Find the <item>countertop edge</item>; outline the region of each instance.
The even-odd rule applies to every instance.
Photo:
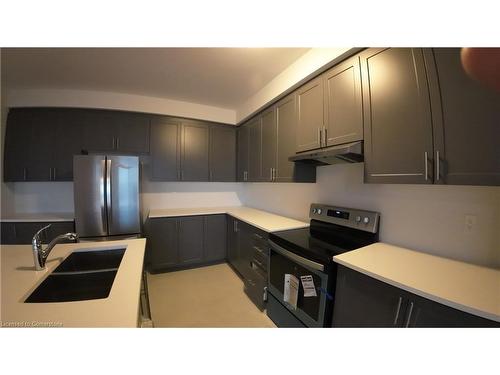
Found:
[[[394,280],[385,277],[340,259],[333,257],[334,262],[373,278],[380,281],[409,292],[436,302],[479,317],[495,321],[500,323],[500,316],[495,314],[480,310],[473,307],[456,302],[412,287]]]

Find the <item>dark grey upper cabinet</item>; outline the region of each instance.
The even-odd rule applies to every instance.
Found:
[[[434,127],[434,167],[436,171],[435,182],[440,183],[466,185],[500,185],[500,148],[498,144],[500,137],[500,94],[469,77],[465,72],[461,64],[460,48],[437,48],[432,50],[425,50],[425,55],[429,78]]]
[[[181,126],[179,122],[160,118],[151,119],[151,139],[150,144],[151,166],[151,179],[159,181],[176,181],[180,180],[180,130]]]
[[[296,152],[306,151],[316,149],[322,147],[321,137],[321,133],[324,126],[323,111],[324,102],[323,83],[321,76],[312,80],[301,87],[297,91],[297,117]]]
[[[30,111],[19,109],[10,109],[8,114],[5,138],[4,159],[4,181],[8,182],[13,181],[22,181],[26,180],[27,174],[28,157],[29,155],[26,149],[26,144],[30,144],[31,140],[31,136],[32,116]]]
[[[215,181],[228,182],[236,180],[236,128],[213,126],[210,129],[210,144],[209,159],[210,167],[210,181]]]
[[[364,130],[365,150],[365,182],[376,183],[408,183],[429,184],[433,182],[432,156],[433,152],[432,125],[428,86],[422,49],[398,48],[388,48],[386,49],[368,49],[360,54],[362,70],[364,116],[365,126]]]
[[[246,125],[239,126],[237,130],[237,181],[248,181],[249,159],[249,127],[245,124]]]
[[[178,220],[175,218],[156,218],[148,220],[148,249],[150,250],[148,256],[151,267],[156,270],[176,266],[179,262],[178,228]]]
[[[182,156],[181,161],[181,179],[184,181],[209,181],[209,128],[203,124],[198,124],[182,123],[181,152]]]
[[[262,133],[261,137],[262,141],[261,148],[262,161],[261,176],[261,180],[270,182],[274,180],[274,172],[276,168],[277,144],[277,132],[276,111],[274,106],[262,113],[261,128]]]
[[[276,159],[275,181],[280,182],[292,182],[294,179],[294,175],[295,163],[289,161],[288,158],[295,154],[296,142],[297,121],[296,116],[296,98],[295,93],[284,98],[275,105],[276,111],[276,130],[277,134],[276,141]]]
[[[357,55],[333,67],[323,75],[325,100],[324,111],[325,127],[326,131],[323,135],[326,139],[326,146],[336,145],[351,142],[358,141],[363,139],[363,113],[362,100],[361,77],[359,58]]]
[[[115,150],[115,140],[116,128],[113,116],[113,112],[102,110],[92,110],[88,111],[81,112],[81,120],[84,126],[82,148],[90,153],[109,152]]]
[[[150,128],[149,119],[145,114],[128,113],[124,112],[115,114],[113,121],[115,125],[115,151],[120,153],[143,154],[149,153],[150,141]]]
[[[179,265],[187,265],[193,263],[198,263],[202,261],[204,256],[204,216],[191,216],[189,217],[181,217],[178,219],[179,223],[178,239],[179,253]]]
[[[204,232],[205,237],[204,242],[204,260],[208,262],[223,260],[226,258],[227,250],[227,227],[226,214],[220,215],[208,215],[204,217],[205,221],[204,223],[205,227]]]
[[[249,162],[248,181],[260,181],[262,174],[262,126],[261,117],[259,116],[249,122],[247,126],[249,131]]]
[[[49,230],[43,231],[41,240],[44,244],[48,243],[57,236],[66,233],[75,231],[74,221],[66,221],[62,222],[1,222],[1,244],[32,244],[32,239],[35,233],[44,227],[50,224]],[[66,241],[70,243],[74,241]]]

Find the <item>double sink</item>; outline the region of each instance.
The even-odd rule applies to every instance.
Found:
[[[66,302],[98,299],[107,298],[110,292],[117,272],[126,249],[126,247],[120,248],[93,250],[81,250],[72,252],[29,296],[24,303]]]

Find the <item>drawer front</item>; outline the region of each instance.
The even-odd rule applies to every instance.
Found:
[[[265,288],[267,287],[267,279],[260,276],[257,272],[253,272],[249,277],[245,278],[244,283],[244,290],[247,295],[257,307],[261,310],[265,308],[267,296],[267,292]]]

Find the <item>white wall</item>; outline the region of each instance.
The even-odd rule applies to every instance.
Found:
[[[380,240],[389,243],[446,257],[492,267],[500,267],[500,188],[494,187],[395,185],[363,184],[363,164],[347,164],[341,165],[318,167],[317,184],[245,184],[243,194],[243,204],[303,220],[307,220],[309,205],[313,202],[378,211],[381,215]],[[477,216],[477,223],[472,233],[464,233],[466,213]]]
[[[175,100],[121,93],[96,91],[51,89],[19,89],[7,91],[7,107],[65,107],[94,108],[131,111],[160,114],[206,120],[231,124],[236,124],[236,114],[235,110]]]

